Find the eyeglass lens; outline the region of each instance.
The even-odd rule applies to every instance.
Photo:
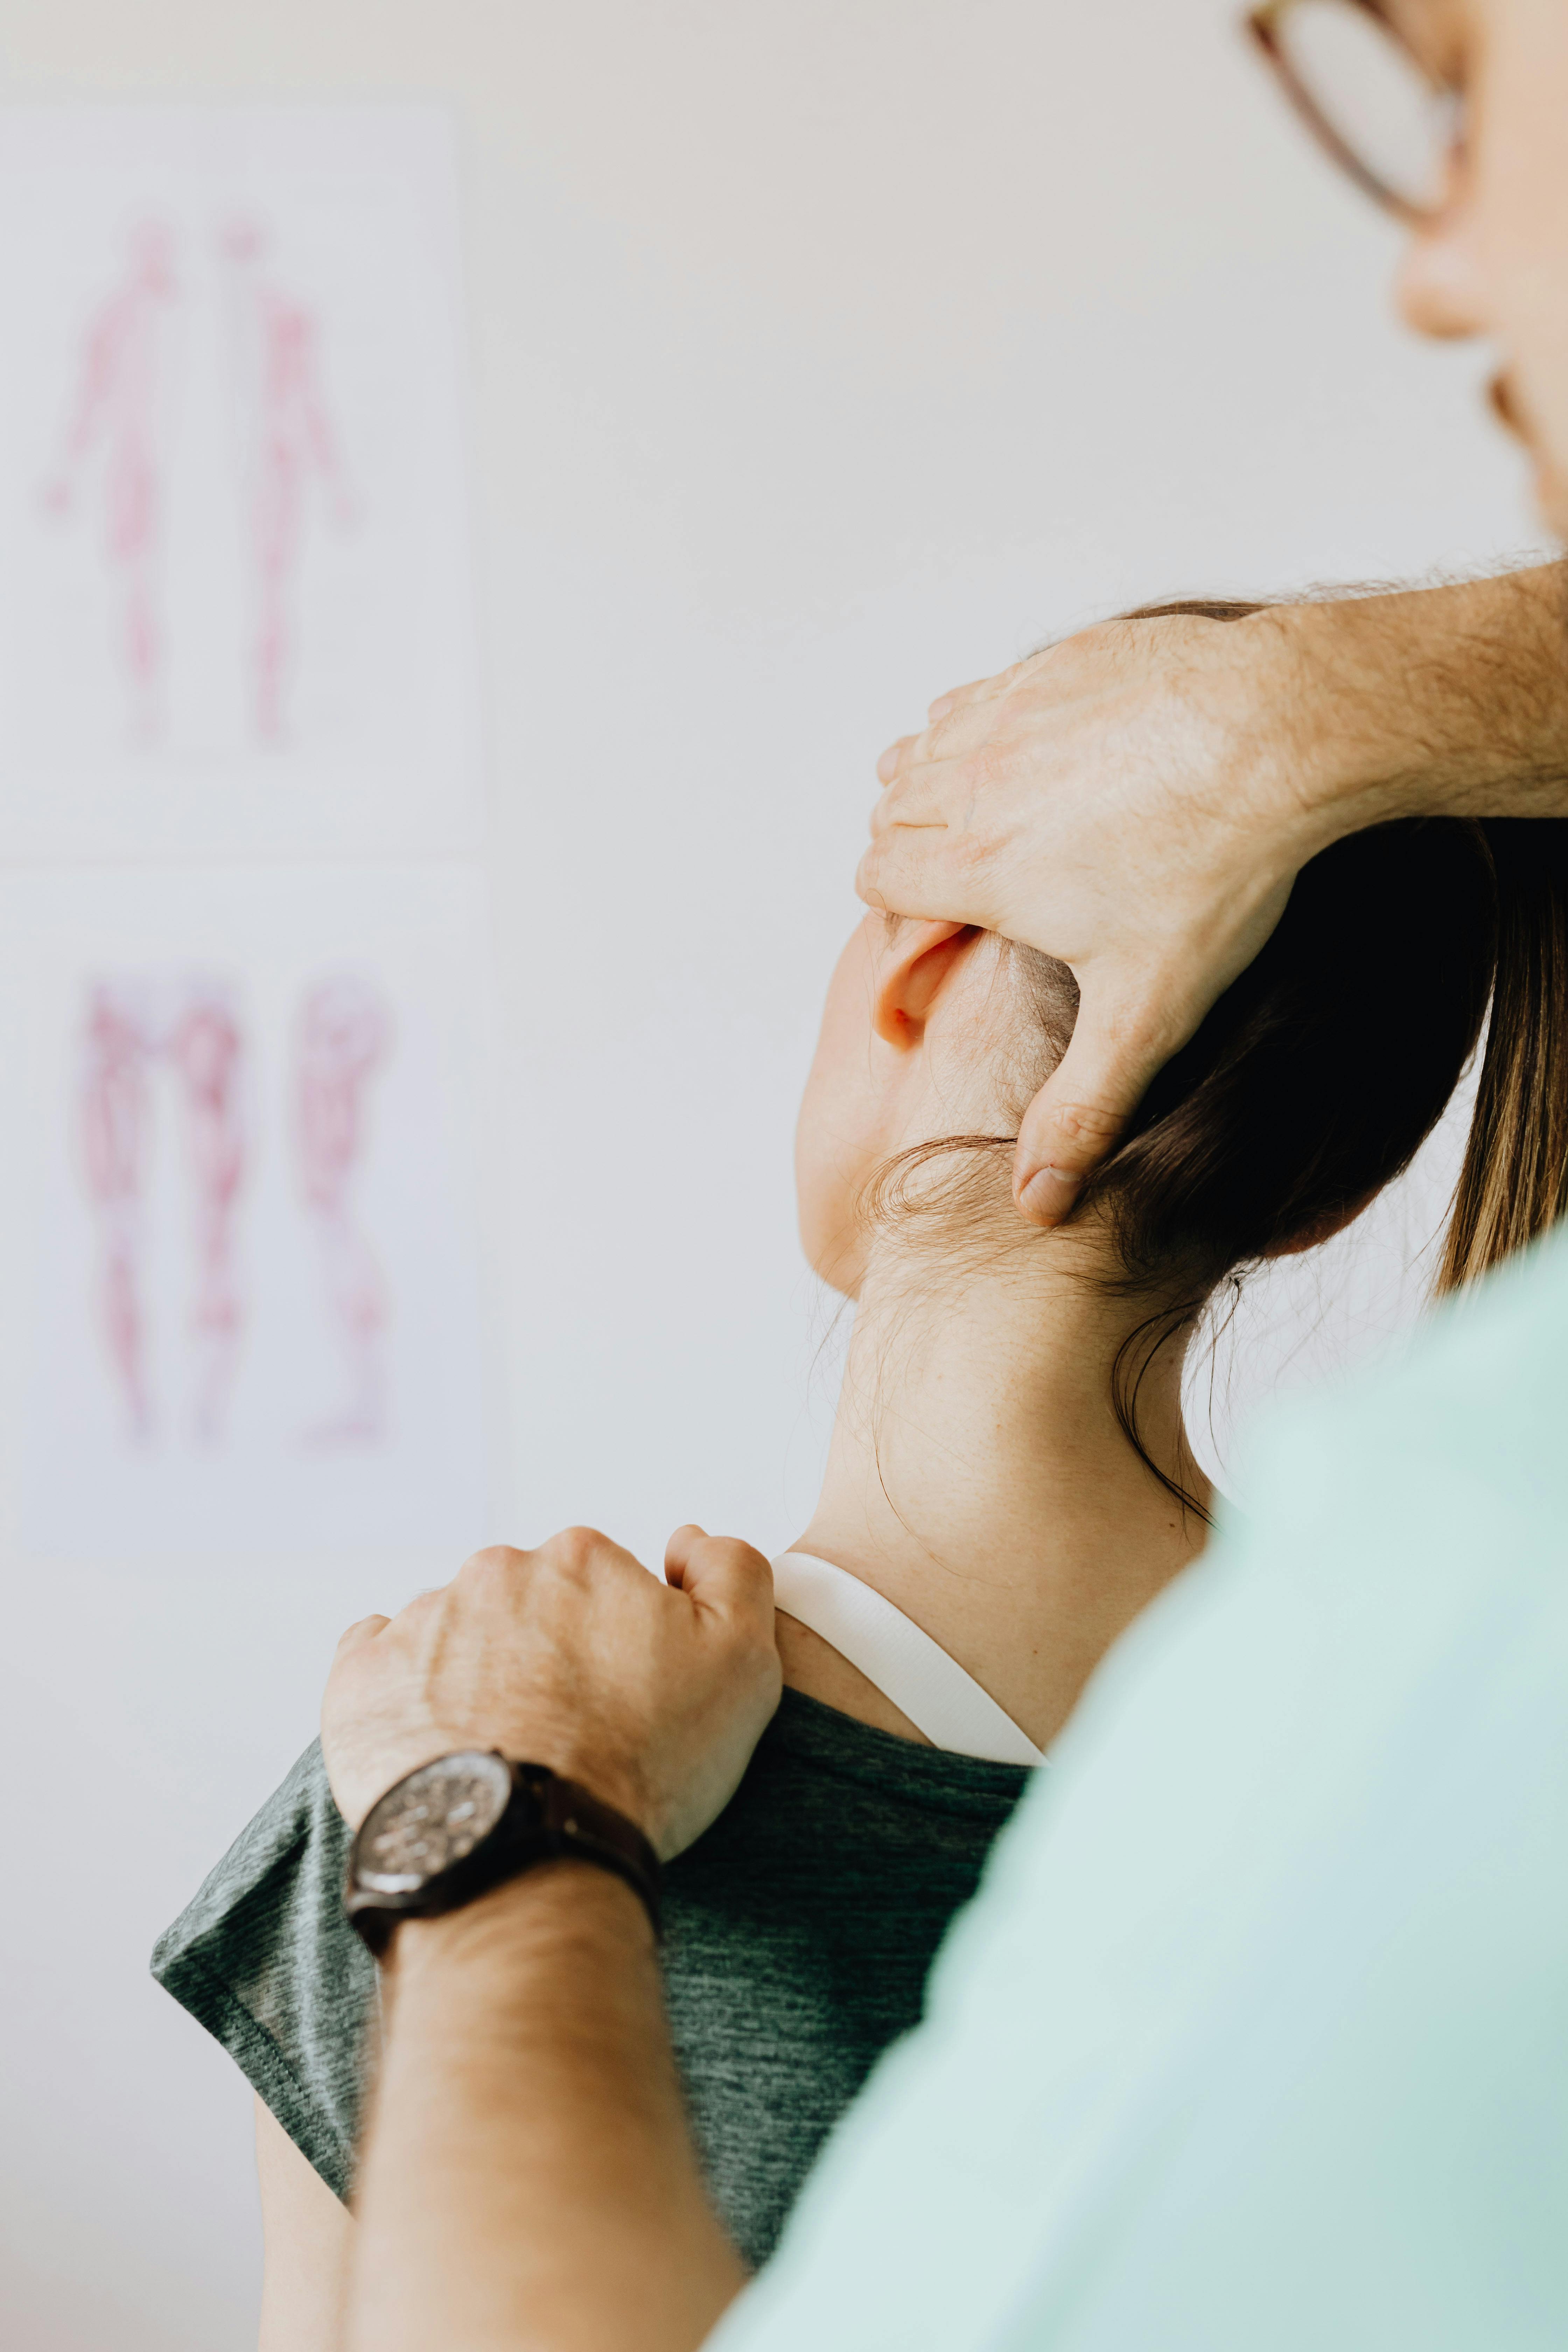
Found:
[[[1276,19],[1275,35],[1284,61],[1327,126],[1356,157],[1368,174],[1399,203],[1418,213],[1434,211],[1442,201],[1457,134],[1457,105],[1452,94],[1436,89],[1410,54],[1374,13],[1351,0],[1297,0]]]

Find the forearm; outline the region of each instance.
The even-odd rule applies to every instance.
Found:
[[[257,2103],[257,2160],[264,2236],[264,2263],[258,2352],[338,2352],[343,2341],[344,2294],[353,2225],[345,2208],[259,2099]]]
[[[1287,790],[1305,793],[1313,849],[1363,825],[1399,816],[1568,817],[1568,565],[1556,563],[1455,585],[1282,606],[1258,619],[1289,632],[1295,653],[1292,684],[1299,711],[1272,714],[1273,753]]]
[[[745,2274],[704,2196],[672,2060],[653,1937],[637,1895],[606,1874],[570,1862],[536,1871],[444,1920],[405,1923],[398,1931],[387,1976],[390,2028],[355,2203],[360,2218],[350,2290],[349,2352],[691,2352],[738,2290]]]

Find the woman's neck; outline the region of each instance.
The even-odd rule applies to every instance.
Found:
[[[1117,1350],[1151,1312],[1150,1303],[1108,1298],[1084,1274],[1085,1245],[1066,1234],[1025,1270],[1016,1255],[991,1271],[946,1274],[904,1252],[880,1251],[863,1285],[822,1495],[796,1547],[858,1575],[916,1621],[1044,1748],[1061,1728],[1096,1663],[1133,1617],[1203,1548],[1204,1521],[1162,1487],[1117,1423],[1110,1384]],[[1189,1455],[1180,1417],[1180,1341],[1162,1349],[1141,1386],[1138,1424],[1152,1459],[1205,1505],[1208,1488]],[[894,1730],[911,1728],[816,1639],[781,1618],[786,1681]]]

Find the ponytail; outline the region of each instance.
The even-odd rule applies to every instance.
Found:
[[[1497,911],[1497,950],[1489,1027],[1470,1130],[1435,1291],[1441,1297],[1468,1284],[1548,1232],[1568,1212],[1568,822],[1514,818],[1483,824],[1494,875]]]
[[[1495,953],[1488,1034],[1478,1093],[1433,1295],[1442,1297],[1467,1286],[1552,1229],[1568,1213],[1568,819],[1492,819],[1466,828],[1482,836],[1491,872],[1495,908]],[[1140,619],[1181,615],[1230,622],[1249,617],[1267,607],[1237,599],[1192,599],[1146,605],[1123,617]],[[1471,942],[1455,940],[1455,953],[1468,954]]]

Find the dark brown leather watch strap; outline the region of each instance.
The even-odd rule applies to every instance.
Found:
[[[560,1777],[548,1766],[508,1759],[496,1750],[482,1758],[466,1751],[423,1768],[385,1793],[366,1817],[351,1850],[344,1898],[347,1916],[373,1954],[382,1959],[400,1918],[442,1916],[547,1860],[578,1858],[621,1877],[642,1899],[657,1937],[661,1933],[661,1868],[654,1848],[635,1823],[581,1785]],[[489,1764],[491,1756],[506,1768],[511,1788],[506,1809],[489,1833],[422,1882],[416,1877],[390,1885],[361,1860],[365,1839],[373,1834],[377,1814],[406,1787],[446,1763]]]
[[[585,1787],[552,1774],[542,1793],[547,1828],[557,1842],[555,1851],[562,1855],[576,1855],[622,1876],[642,1898],[658,1937],[661,1933],[661,1869],[656,1851],[641,1831],[626,1816],[597,1799]]]

